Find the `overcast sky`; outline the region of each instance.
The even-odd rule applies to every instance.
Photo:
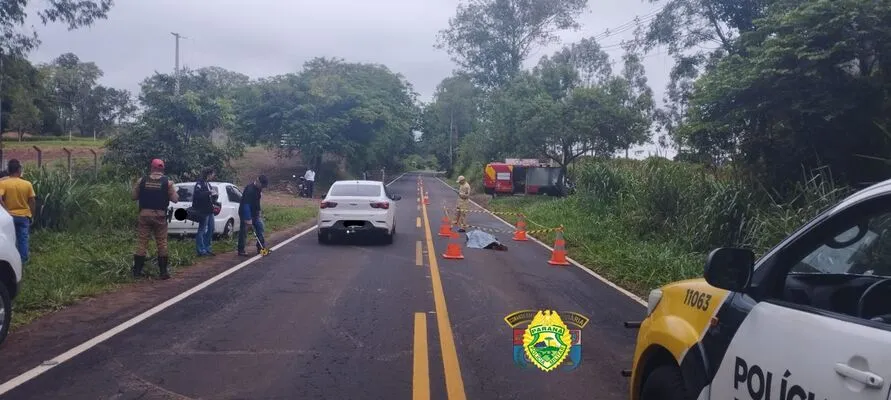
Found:
[[[35,27],[43,43],[30,57],[33,62],[48,62],[62,53],[73,52],[84,61],[93,61],[104,71],[101,84],[138,93],[138,83],[155,71],[170,72],[174,70],[175,41],[170,32],[178,32],[187,38],[180,41],[180,63],[189,67],[217,66],[243,73],[255,78],[298,71],[303,63],[317,56],[340,57],[348,61],[381,63],[408,78],[423,101],[429,101],[437,84],[455,68],[447,53],[434,47],[438,31],[447,27],[449,18],[453,15],[459,0],[252,0],[118,0],[106,20],[98,21],[94,26],[70,32],[62,25],[41,26],[35,22]],[[582,30],[561,33],[562,42],[536,51],[528,61],[530,65],[561,47],[585,37],[596,36],[614,61],[616,69],[621,67],[622,50],[617,44],[634,36],[631,29],[605,36],[604,30],[615,31],[638,16],[646,18],[661,6],[644,0],[589,0],[589,10],[581,16]],[[649,81],[660,104],[671,63],[664,51],[656,49],[644,59]],[[655,151],[655,146],[646,146],[646,151]]]

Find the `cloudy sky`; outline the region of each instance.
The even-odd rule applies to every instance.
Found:
[[[171,31],[187,37],[180,42],[180,63],[188,67],[218,66],[243,73],[255,78],[297,71],[303,63],[317,56],[338,57],[351,61],[380,63],[403,75],[411,82],[423,101],[429,101],[437,84],[455,68],[447,53],[434,47],[438,31],[447,27],[460,0],[252,0],[119,0],[106,19],[91,27],[70,32],[62,25],[43,26],[33,23],[43,43],[30,57],[35,62],[47,62],[65,52],[73,52],[85,61],[94,61],[104,72],[101,84],[138,92],[138,83],[155,71],[170,72],[174,70],[175,43]],[[596,35],[619,68],[622,52],[619,43],[632,37],[631,29],[609,34],[603,33],[608,29],[615,32],[638,16],[645,19],[661,6],[645,0],[589,0],[589,10],[581,16],[582,30],[561,33],[562,42],[537,51],[529,58],[529,65],[565,44]],[[644,59],[650,83],[660,104],[671,62],[664,51],[656,49]],[[643,148],[648,152],[658,150],[653,145]]]

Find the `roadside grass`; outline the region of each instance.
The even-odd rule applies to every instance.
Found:
[[[577,193],[560,199],[537,196],[500,197],[490,200],[486,206],[489,210],[520,212],[526,215],[529,230],[540,228],[554,228],[563,225],[568,255],[598,273],[640,295],[651,289],[674,281],[702,276],[705,258],[712,249],[723,246],[748,248],[761,255],[806,222],[850,193],[851,189],[834,185],[829,177],[816,173],[801,182],[792,196],[780,201],[763,189],[750,187],[722,171],[718,173],[707,171],[701,166],[654,158],[646,160],[581,161],[572,171]],[[549,244],[553,243],[554,233],[532,235]],[[516,224],[516,218],[507,217],[507,221]]]
[[[112,291],[134,281],[129,275],[133,260],[132,256],[135,244],[135,229],[131,226],[118,225],[115,229],[106,228],[111,224],[99,222],[98,226],[106,227],[73,232],[69,231],[38,230],[32,233],[31,243],[32,259],[25,267],[22,290],[14,305],[12,329],[16,329],[47,313],[59,310],[82,299]],[[264,211],[267,232],[274,232],[290,228],[309,220],[316,215],[316,209],[308,206],[298,207],[265,206]],[[194,239],[190,237],[180,240],[170,236],[169,242],[170,269],[172,273],[187,268],[197,262]],[[219,253],[234,251],[237,238],[233,234],[232,238],[215,240],[212,248]],[[149,258],[146,263],[146,272],[157,275],[154,241],[149,241]]]
[[[618,219],[603,210],[586,209],[571,197],[559,199],[537,196],[512,197],[501,197],[489,202],[487,208],[493,211],[522,212],[526,217],[528,230],[563,226],[567,255],[601,275],[639,295],[645,295],[648,290],[673,281],[700,275],[704,261],[704,254],[687,251],[672,243],[658,240],[643,240],[634,236]],[[548,245],[553,245],[556,233],[533,234]],[[508,222],[516,225],[516,217],[502,216]]]

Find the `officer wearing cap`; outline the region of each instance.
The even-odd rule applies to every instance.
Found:
[[[154,237],[157,246],[158,262],[161,279],[169,279],[168,266],[168,248],[167,244],[168,228],[167,210],[170,202],[178,203],[178,196],[175,190],[173,181],[168,177],[164,175],[165,164],[161,159],[152,159],[150,173],[139,180],[132,190],[132,199],[138,202],[139,210],[137,233],[137,243],[132,272],[134,277],[142,277],[148,243],[150,236]]]
[[[456,222],[459,232],[465,232],[464,227],[466,224],[466,211],[469,207],[469,201],[471,193],[471,187],[464,176],[460,176],[456,179],[459,185],[458,194],[459,199],[458,200],[456,214]]]

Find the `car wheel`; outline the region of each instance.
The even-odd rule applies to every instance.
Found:
[[[646,377],[641,392],[640,400],[694,400],[688,393],[686,388],[679,368],[672,365],[664,365],[657,368]]]
[[[320,230],[318,233],[318,243],[324,245],[329,243],[328,236],[329,235],[322,233]]]
[[[11,322],[12,310],[11,297],[5,285],[0,282],[0,344],[4,341],[8,333]]]
[[[231,237],[234,227],[234,221],[233,219],[229,219],[226,223],[226,224],[222,233],[222,237],[227,238],[227,239]]]
[[[384,241],[385,239],[385,244],[389,244],[388,245],[393,243],[395,238],[395,226],[394,229],[393,227],[389,233],[390,234],[385,235]]]

